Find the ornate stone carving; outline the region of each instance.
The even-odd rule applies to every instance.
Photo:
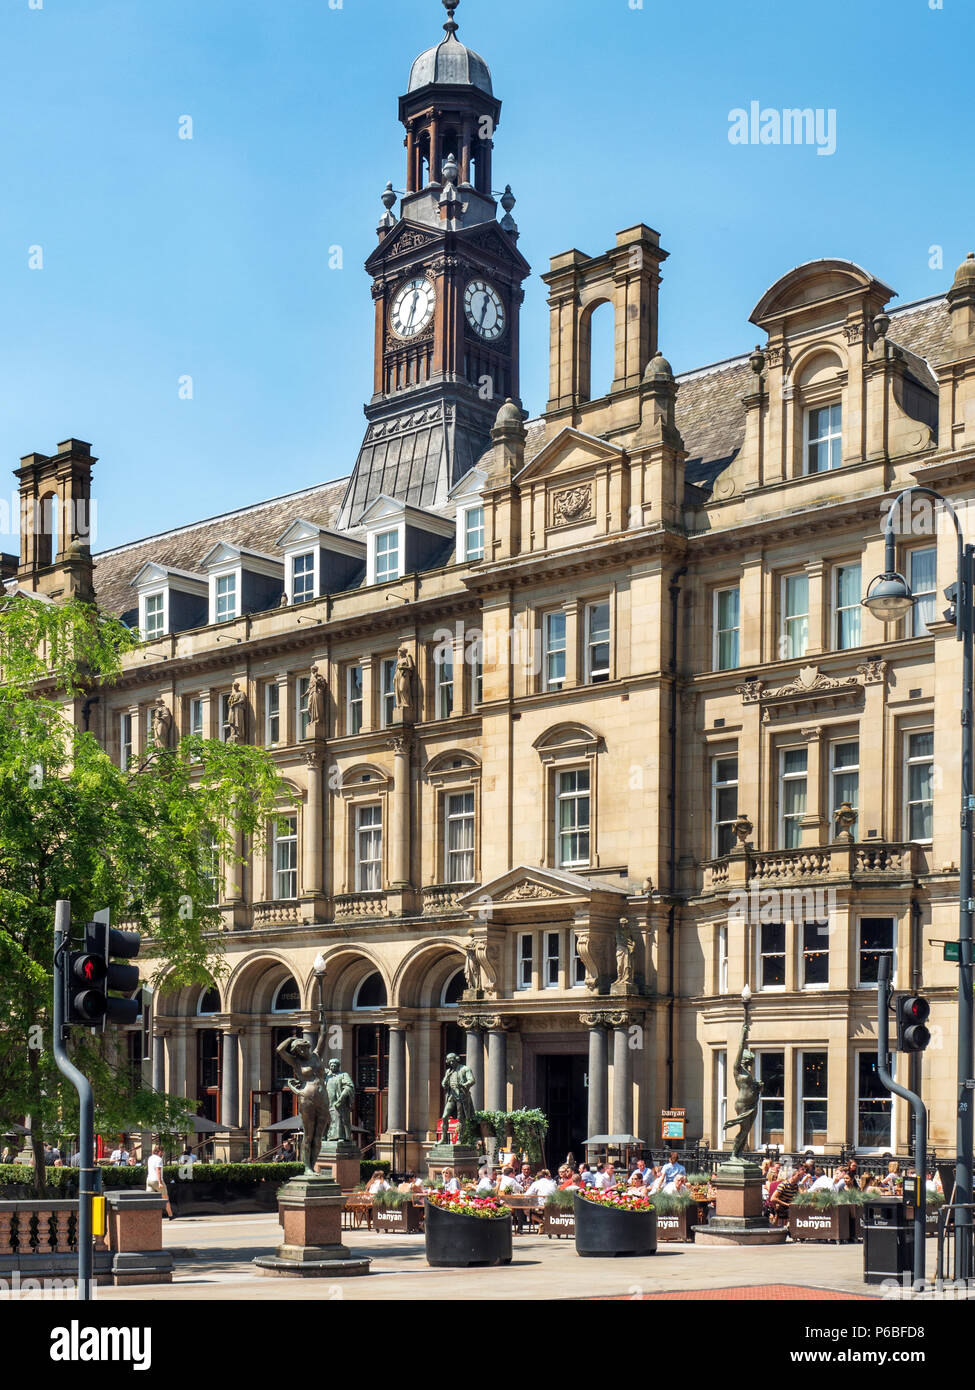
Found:
[[[591,935],[587,930],[577,933],[577,948],[578,954],[585,967],[585,988],[591,992],[596,992],[598,988],[600,969],[593,947],[593,941]]]
[[[530,881],[524,881],[498,896],[498,902],[550,899],[558,898],[560,894],[555,890],[538,883]]]
[[[743,703],[755,703],[760,701],[762,693],[764,689],[764,681],[752,679],[736,687],[736,693],[741,695]]]
[[[588,519],[592,517],[592,484],[584,484],[556,493],[553,499],[553,520],[556,525],[565,525]]]
[[[170,744],[173,721],[172,714],[161,697],[153,708],[151,716],[152,720],[153,739],[158,748],[168,748]]]
[[[247,740],[248,700],[239,681],[234,683],[232,692],[228,700],[228,719],[229,729],[226,742],[233,744],[244,744]]]
[[[872,659],[857,665],[857,672],[863,677],[863,685],[885,683],[888,663],[884,660],[878,659]]]
[[[404,718],[415,719],[417,706],[417,673],[415,664],[408,648],[404,646],[399,648],[394,685],[396,710],[402,711]]]
[[[855,321],[846,323],[843,330],[848,343],[851,345],[862,341],[864,328],[862,321]]]
[[[587,1011],[579,1013],[579,1019],[583,1026],[589,1029],[600,1027],[610,1027],[612,1015],[608,1012],[602,1011]]]

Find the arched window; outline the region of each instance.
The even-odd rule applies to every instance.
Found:
[[[197,1014],[201,1016],[220,1013],[221,1004],[219,991],[215,986],[211,986],[202,992],[198,1003]]]
[[[57,555],[59,546],[58,535],[58,503],[56,495],[52,493],[42,498],[37,506],[37,525],[36,552],[39,567],[52,565]]]
[[[300,992],[297,983],[292,976],[288,976],[278,986],[274,994],[271,1006],[271,1013],[292,1013],[301,1007]]]
[[[581,393],[584,400],[596,400],[610,393],[615,372],[615,317],[613,307],[608,301],[597,305],[590,314],[584,331],[588,340],[588,374],[585,373],[585,356],[581,384]]]
[[[372,972],[362,981],[355,992],[353,1006],[354,1010],[367,1010],[385,1007],[387,1003],[387,993],[385,985],[379,972]]]
[[[443,988],[441,998],[441,1006],[454,1006],[458,1005],[466,984],[464,968],[458,968],[446,981]]]

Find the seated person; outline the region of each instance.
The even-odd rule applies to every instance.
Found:
[[[788,1209],[798,1193],[799,1189],[799,1179],[796,1173],[792,1173],[780,1182],[774,1194],[769,1201],[769,1220],[771,1225],[777,1225],[780,1217],[787,1216]]]

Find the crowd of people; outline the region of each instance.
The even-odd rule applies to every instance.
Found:
[[[762,1164],[764,1209],[772,1226],[787,1218],[789,1208],[801,1192],[831,1191],[837,1193],[850,1189],[878,1196],[901,1196],[905,1179],[913,1179],[916,1173],[910,1168],[902,1175],[897,1159],[889,1161],[885,1174],[873,1172],[861,1173],[857,1159],[851,1159],[845,1164],[829,1173],[810,1156],[798,1168],[766,1158]],[[926,1174],[926,1189],[928,1193],[943,1193],[940,1177],[935,1170]]]

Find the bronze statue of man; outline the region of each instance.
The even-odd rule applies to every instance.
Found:
[[[442,1117],[442,1143],[449,1144],[449,1120],[456,1117],[460,1124],[462,1138],[465,1120],[473,1120],[474,1108],[470,1093],[475,1083],[475,1077],[469,1066],[455,1053],[449,1053],[446,1058],[446,1071],[441,1085],[445,1093],[445,1101]]]
[[[732,1151],[733,1158],[741,1158],[744,1154],[758,1110],[758,1104],[762,1091],[762,1084],[754,1075],[755,1054],[746,1045],[749,1029],[748,998],[744,1002],[745,1016],[734,1071],[737,1087],[737,1095],[735,1105],[736,1113],[734,1117],[726,1121],[723,1127],[725,1131],[738,1127],[738,1132]]]
[[[287,1079],[286,1085],[299,1099],[299,1111],[304,1129],[302,1155],[306,1173],[314,1173],[317,1159],[328,1128],[329,1113],[326,1089],[324,1055],[327,1043],[327,1032],[323,1019],[314,1048],[305,1038],[289,1037],[277,1046],[277,1052],[295,1073],[297,1079]]]
[[[351,1076],[341,1070],[341,1061],[334,1057],[329,1060],[325,1082],[325,1087],[330,1113],[330,1118],[327,1136],[328,1140],[339,1140],[350,1141],[352,1137],[351,1113],[355,1090]]]

